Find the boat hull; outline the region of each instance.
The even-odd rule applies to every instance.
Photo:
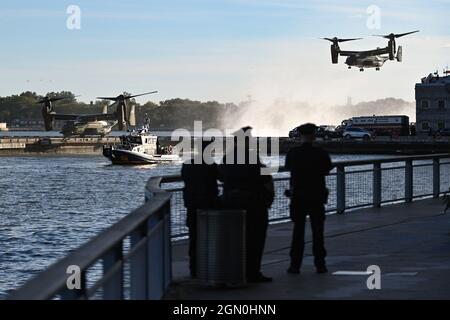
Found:
[[[106,148],[102,151],[104,156],[110,159],[113,164],[128,165],[156,164],[161,163],[167,163],[179,161],[179,157],[176,155],[150,155],[142,153],[135,152],[127,150],[115,149],[111,148],[107,149]]]

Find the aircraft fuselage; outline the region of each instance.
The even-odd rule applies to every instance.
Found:
[[[354,56],[348,56],[345,62],[349,67],[349,68],[353,67],[357,67],[361,69],[368,68],[375,68],[378,70],[383,66],[385,62],[388,58],[381,56],[366,56],[362,57]]]
[[[111,124],[106,121],[91,121],[87,122],[83,121],[67,121],[62,128],[61,133],[65,136],[78,136],[97,135],[104,136],[110,133],[113,127],[117,122]]]

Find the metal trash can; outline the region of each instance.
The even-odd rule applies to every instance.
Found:
[[[240,287],[246,285],[246,213],[242,210],[207,210],[203,211],[199,211],[197,217],[197,277],[200,284],[211,286]]]

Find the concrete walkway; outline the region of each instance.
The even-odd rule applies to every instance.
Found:
[[[326,246],[328,253],[327,261],[329,273],[324,275],[316,275],[311,254],[311,244],[309,240],[305,251],[306,255],[300,275],[290,275],[285,272],[289,264],[288,255],[293,224],[287,223],[273,225],[269,228],[262,273],[275,279],[272,283],[252,284],[240,289],[220,289],[204,288],[188,278],[188,265],[186,241],[176,243],[173,248],[174,284],[168,299],[282,299],[286,300],[301,299],[450,299],[450,212],[444,216],[442,201],[429,199],[406,204],[385,206],[379,209],[363,209],[340,215],[327,216],[326,225]],[[378,265],[381,269],[381,290],[369,290],[366,284],[368,275],[339,275],[334,273],[338,271],[366,271],[369,265]],[[311,239],[308,225],[307,240]]]

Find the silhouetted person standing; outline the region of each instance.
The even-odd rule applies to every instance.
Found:
[[[201,151],[195,155],[195,157],[182,165],[181,175],[185,185],[183,191],[184,204],[187,209],[187,218],[186,223],[189,230],[189,245],[190,271],[191,277],[196,277],[196,262],[197,228],[197,210],[202,209],[213,209],[218,207],[218,167],[216,163],[210,164],[205,163],[203,153],[207,145],[211,143],[210,141],[203,141]]]
[[[265,166],[261,163],[257,150],[251,149],[250,142],[251,139],[256,139],[249,136],[251,127],[244,127],[234,135],[245,134],[249,135],[243,139],[234,138],[234,149],[227,152],[223,159],[223,163],[219,167],[220,173],[224,183],[223,200],[223,204],[226,209],[242,209],[246,211],[246,274],[248,282],[269,282],[273,278],[265,277],[261,272],[261,262],[264,250],[265,241],[268,224],[268,209],[271,205],[274,197],[273,182],[271,175],[261,175],[261,169]]]
[[[322,149],[314,146],[316,125],[308,123],[299,127],[299,131],[302,141],[302,145],[291,149],[288,153],[286,159],[286,168],[291,172],[291,178],[290,182],[291,186],[290,194],[291,198],[290,211],[290,216],[294,223],[294,229],[290,254],[291,260],[291,264],[288,270],[289,273],[299,273],[301,267],[304,251],[304,237],[306,216],[309,215],[312,229],[314,262],[318,273],[326,273],[327,271],[325,259],[326,255],[324,244],[325,205],[328,197],[328,192],[325,182],[325,177],[333,167],[328,153]]]

